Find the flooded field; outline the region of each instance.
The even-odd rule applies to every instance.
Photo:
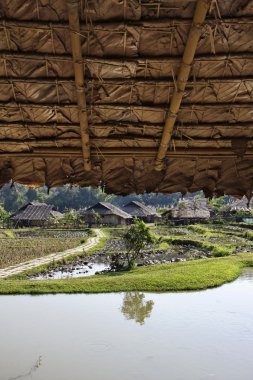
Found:
[[[29,277],[32,279],[40,280],[49,279],[64,279],[69,278],[84,277],[94,275],[110,269],[110,266],[103,263],[95,263],[91,262],[93,263],[75,265],[69,266],[59,266],[59,268],[48,270],[47,272],[36,275]]]
[[[200,292],[156,294],[134,292],[115,294],[83,295],[11,296],[0,296],[0,380],[24,379],[45,380],[81,380],[85,379],[98,380],[128,380],[136,379],[151,380],[155,379],[164,380],[197,380],[210,379],[225,380],[252,379],[253,365],[252,360],[253,338],[253,271],[247,270],[237,281],[215,289]]]

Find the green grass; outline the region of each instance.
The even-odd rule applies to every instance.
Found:
[[[14,233],[13,232],[9,230],[5,230],[4,232],[3,230],[4,235],[8,238],[14,239],[15,237]]]
[[[249,231],[245,231],[242,235],[244,239],[245,238],[251,241],[253,240],[253,232]]]
[[[167,242],[163,241],[160,243],[159,242],[159,246],[158,249],[164,251],[168,250],[171,246],[172,245]]]
[[[159,235],[160,239],[157,249],[164,250],[173,249],[173,245],[182,245],[192,247],[208,253],[213,257],[209,259],[191,261],[137,268],[130,272],[112,273],[104,275],[58,280],[45,280],[39,281],[27,279],[27,274],[40,273],[47,270],[52,264],[42,266],[16,276],[0,281],[0,294],[21,294],[28,293],[32,294],[55,293],[88,293],[134,291],[176,291],[199,290],[221,285],[237,278],[244,267],[253,266],[253,254],[241,254],[237,256],[229,256],[236,250],[243,251],[249,247],[253,238],[253,232],[241,229],[234,231],[227,231],[227,227],[218,228],[213,225],[195,225],[176,228],[164,227],[162,229],[155,227],[154,231]],[[99,244],[86,252],[81,251],[65,259],[63,263],[67,263],[77,256],[94,253],[105,248],[107,238],[118,240],[122,235],[124,228],[103,228],[106,237],[100,239]],[[62,262],[54,262],[55,266]],[[113,252],[107,252],[108,256]],[[2,239],[7,242],[8,238]]]
[[[170,236],[166,237],[164,237],[162,241],[165,242],[169,243],[173,245],[187,245],[198,248],[202,249],[214,257],[222,257],[230,255],[235,251],[236,246],[233,244],[225,244],[211,243],[211,242],[194,239],[186,238],[182,238]]]
[[[104,249],[104,248],[106,244],[106,242],[108,238],[106,237],[101,237],[98,244],[84,252],[84,254],[88,254],[89,255],[94,253],[100,250]]]
[[[134,291],[151,291],[155,292],[172,291],[181,291],[200,290],[215,287],[234,280],[240,275],[242,269],[249,266],[253,267],[253,254],[239,254],[241,255],[227,257],[197,260],[193,261],[158,265],[154,266],[137,268],[132,271],[95,276],[60,280],[45,280],[41,281],[23,280],[16,280],[10,279],[0,280],[0,294],[32,294],[65,293],[94,293],[111,292]]]

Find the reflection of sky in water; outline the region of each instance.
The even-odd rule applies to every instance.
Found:
[[[253,218],[243,218],[243,222],[248,223],[253,223]]]
[[[234,282],[221,287],[200,292],[156,294],[144,293],[145,298],[139,296],[133,301],[129,298],[130,306],[122,315],[126,294],[72,295],[26,296],[4,296],[0,298],[0,380],[6,380],[28,372],[41,355],[43,364],[32,374],[32,380],[119,380],[155,380],[203,380],[207,379],[228,380],[252,380],[253,366],[252,358],[253,340],[253,270],[247,270],[243,277]],[[138,314],[149,301],[153,301],[152,308],[146,310],[148,315],[144,317],[144,324],[138,323]],[[143,293],[132,293],[139,295]]]
[[[80,265],[79,264],[78,269],[74,269],[70,272],[71,271],[65,271],[55,270],[51,272],[44,274],[40,274],[35,277],[32,278],[36,280],[51,279],[61,279],[77,277],[84,277],[94,275],[97,273],[95,272],[101,272],[109,269],[109,265],[108,264],[98,263],[90,263],[88,267],[88,265]],[[51,276],[48,275],[51,274]]]

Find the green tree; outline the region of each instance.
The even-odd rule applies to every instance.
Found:
[[[65,212],[63,216],[60,220],[60,223],[64,225],[71,226],[75,227],[80,225],[81,221],[80,214],[75,210],[72,210]]]
[[[230,196],[224,195],[226,196],[216,197],[214,198],[209,201],[209,206],[213,211],[215,214],[219,214],[219,212],[224,211],[228,211],[229,209],[229,205],[232,201],[232,199]]]
[[[3,187],[0,191],[0,201],[3,205],[5,210],[12,212],[16,211],[17,209],[26,203],[27,203],[27,199],[26,195],[27,189],[25,186],[17,184],[13,185],[7,185]]]
[[[0,205],[0,221],[3,222],[10,216],[10,213],[4,209],[3,205]]]
[[[127,230],[123,236],[124,244],[127,250],[126,254],[128,266],[128,270],[134,268],[136,259],[141,256],[141,252],[146,246],[150,244],[155,244],[156,240],[154,236],[151,232],[148,226],[142,221],[136,219],[131,227]]]

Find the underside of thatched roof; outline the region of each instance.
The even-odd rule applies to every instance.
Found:
[[[45,185],[52,187],[70,183],[103,187],[105,191],[120,194],[151,192],[171,193],[204,190],[206,195],[227,193],[239,197],[245,194],[250,197],[253,187],[253,58],[253,0],[133,0],[120,1],[116,0],[1,0],[0,5],[0,186],[11,180],[35,186]]]

